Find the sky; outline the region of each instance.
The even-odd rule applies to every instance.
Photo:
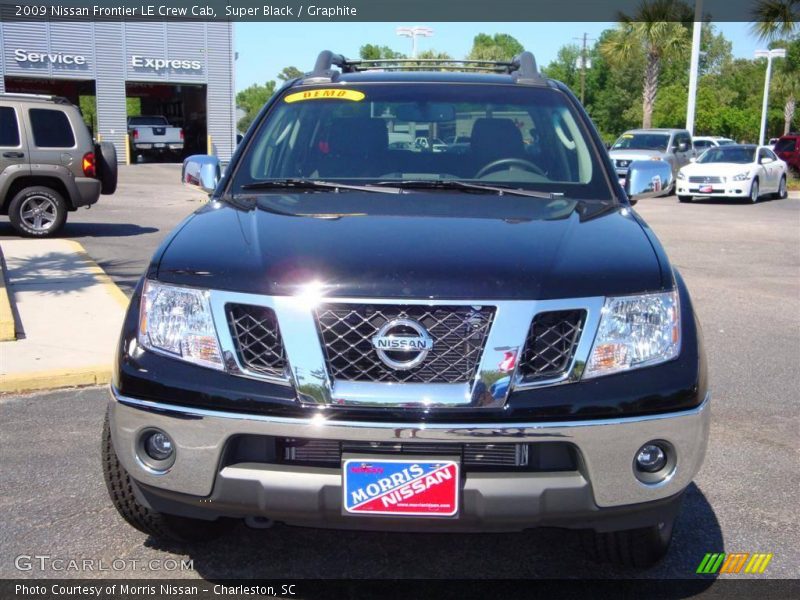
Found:
[[[424,25],[435,30],[432,38],[418,38],[418,51],[429,49],[446,52],[456,58],[463,58],[470,50],[474,36],[479,33],[508,33],[521,42],[526,49],[533,52],[540,67],[545,66],[555,58],[560,47],[569,43],[579,43],[579,38],[586,32],[590,38],[597,38],[604,29],[613,27],[614,23],[582,22],[536,23],[327,23],[258,22],[252,23],[236,22],[235,26],[235,47],[238,54],[236,65],[236,85],[237,91],[256,83],[263,83],[273,78],[286,66],[294,66],[305,72],[311,70],[319,51],[328,49],[352,58],[357,58],[360,46],[369,43],[388,46],[397,51],[411,54],[411,39],[397,37],[395,30],[397,26]],[[735,22],[713,24],[733,45],[734,57],[751,57],[758,44],[749,33],[749,23]]]

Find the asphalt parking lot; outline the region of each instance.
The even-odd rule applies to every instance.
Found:
[[[705,465],[686,496],[670,553],[662,564],[644,573],[599,566],[585,559],[575,535],[554,529],[511,534],[445,535],[364,533],[294,528],[278,525],[270,530],[252,530],[238,524],[222,540],[193,547],[163,545],[130,528],[119,518],[106,496],[100,468],[99,442],[106,397],[105,389],[91,388],[1,398],[0,465],[3,493],[0,497],[0,577],[67,577],[336,578],[426,578],[691,577],[706,552],[763,552],[775,554],[764,577],[800,578],[800,524],[796,500],[799,485],[797,434],[800,430],[797,356],[800,346],[800,199],[764,201],[755,205],[717,200],[684,205],[672,197],[642,201],[636,207],[660,238],[672,260],[685,276],[704,327],[713,393],[711,438]],[[202,196],[178,185],[178,165],[140,165],[124,169],[118,194],[102,198],[94,209],[71,214],[63,235],[79,242],[128,294],[155,248],[175,224],[201,204]],[[137,568],[103,572],[17,571],[14,557],[40,554],[67,559],[136,560]],[[148,560],[192,558],[192,570],[142,570]],[[0,238],[14,235],[6,221],[0,222]]]

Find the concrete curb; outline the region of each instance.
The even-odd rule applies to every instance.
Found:
[[[99,385],[110,382],[112,373],[112,361],[110,356],[107,364],[80,366],[72,368],[62,368],[16,373],[12,372],[4,374],[0,379],[0,393],[19,393],[82,386]],[[124,312],[129,303],[129,299],[88,253],[81,244],[71,240],[61,240],[64,244],[73,248],[74,253],[87,263],[85,271],[93,276],[95,284],[104,289],[110,297]],[[23,342],[12,342],[15,344]]]
[[[3,258],[2,249],[0,249],[0,341],[12,341],[16,339],[15,321],[7,286],[6,282],[7,278],[5,263]]]
[[[99,365],[95,367],[74,369],[49,370],[17,375],[4,376],[0,384],[0,393],[18,393],[40,391],[73,387],[100,385],[109,383],[111,379],[111,365]]]

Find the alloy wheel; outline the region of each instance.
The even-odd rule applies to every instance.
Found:
[[[37,194],[29,197],[24,200],[20,209],[20,217],[27,227],[34,231],[39,232],[46,231],[51,228],[57,217],[57,207],[55,202],[50,198],[46,196]]]

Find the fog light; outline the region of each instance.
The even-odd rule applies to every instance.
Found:
[[[156,461],[164,461],[170,458],[175,450],[171,439],[164,432],[156,431],[149,434],[144,443],[144,448],[147,455],[152,459]]]
[[[636,465],[639,470],[648,473],[654,473],[663,469],[667,462],[667,452],[660,446],[653,443],[648,443],[641,447],[636,456]]]

